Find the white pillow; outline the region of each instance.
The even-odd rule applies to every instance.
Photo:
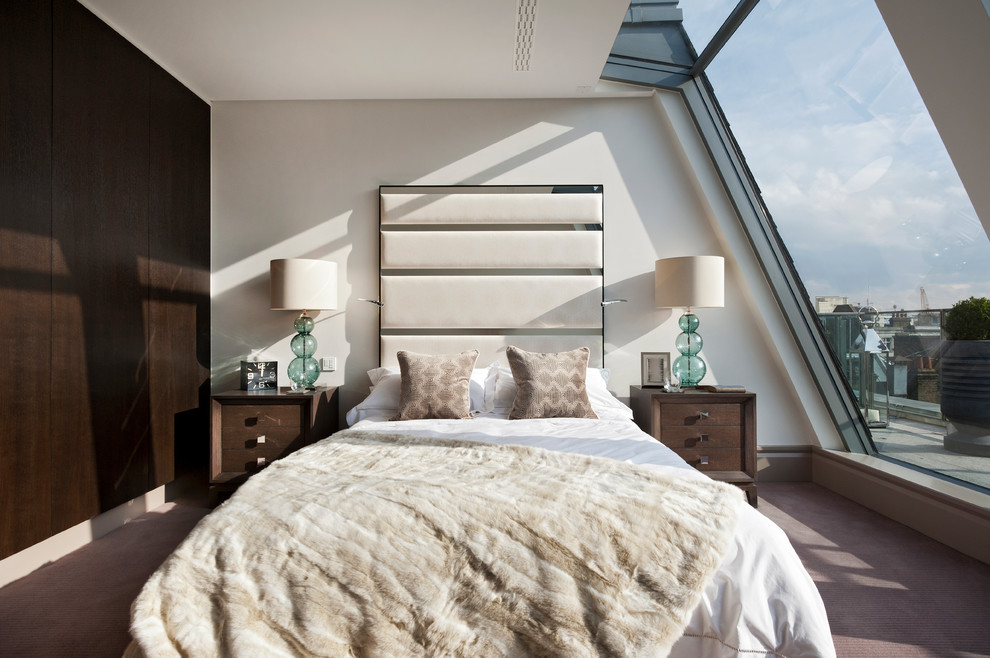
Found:
[[[600,419],[633,418],[633,411],[621,402],[608,391],[607,384],[610,374],[609,369],[588,368],[585,382],[587,394],[593,410]],[[505,415],[511,410],[517,389],[511,370],[504,367],[499,367],[496,382],[493,406],[496,414]]]
[[[397,413],[401,379],[400,375],[396,374],[380,378],[378,385],[371,387],[369,395],[357,405],[348,411],[346,415],[346,421],[349,426],[369,416],[382,416],[388,418]]]
[[[399,366],[389,366],[372,369],[367,372],[372,383],[370,394],[346,414],[347,424],[351,425],[367,417],[380,415],[389,417],[397,412],[399,401],[401,376]],[[498,365],[496,361],[485,368],[475,368],[472,372],[470,387],[471,411],[473,415],[488,413],[494,408],[495,389],[498,372]]]

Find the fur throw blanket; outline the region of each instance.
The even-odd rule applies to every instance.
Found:
[[[144,656],[662,656],[678,638],[731,539],[742,498],[738,489],[706,479],[673,477],[622,462],[514,445],[497,445],[347,430],[276,462],[246,482],[227,502],[205,518],[148,581],[132,608],[132,635]]]

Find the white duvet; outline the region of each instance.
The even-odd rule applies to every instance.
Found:
[[[711,658],[744,655],[773,655],[791,658],[835,656],[829,625],[819,592],[783,532],[756,510],[745,505],[733,541],[718,571],[705,590],[685,632],[669,655],[682,658]],[[353,426],[366,430],[398,431],[429,436],[445,436],[491,443],[525,444],[558,451],[600,456],[648,466],[687,477],[707,477],[687,465],[681,458],[638,428],[631,420],[546,419],[509,421],[499,417],[483,416],[468,420],[433,420],[390,422],[372,415]]]

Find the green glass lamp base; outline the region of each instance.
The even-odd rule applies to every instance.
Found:
[[[704,377],[707,371],[706,365],[700,357],[696,356],[687,356],[683,355],[675,359],[672,365],[672,374],[679,380],[681,387],[689,387],[696,386]]]
[[[294,328],[298,333],[290,342],[290,346],[296,357],[289,364],[287,370],[291,391],[302,391],[313,387],[320,374],[319,362],[314,357],[318,341],[310,334],[315,325],[313,319],[304,310],[294,323]]]
[[[688,387],[696,386],[704,377],[707,371],[706,364],[698,355],[703,345],[702,337],[695,331],[700,323],[696,315],[688,310],[678,321],[679,326],[682,330],[675,342],[675,346],[681,355],[672,362],[672,374],[678,379],[681,386]]]

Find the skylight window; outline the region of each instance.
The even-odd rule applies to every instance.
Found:
[[[698,54],[702,52],[736,6],[738,0],[689,0],[678,4],[683,11],[683,25]]]
[[[960,298],[983,294],[990,277],[990,244],[927,111],[873,2],[865,0],[796,4],[761,2],[708,68],[708,76],[812,299],[818,296],[842,295],[858,306],[872,305],[883,311],[920,309],[922,287],[932,308],[947,308]]]
[[[970,296],[990,297],[990,242],[874,0],[837,0],[820,4],[782,0],[686,0],[679,3],[633,0],[602,77],[678,90],[694,116],[774,292],[845,445],[850,451],[888,456],[990,490],[990,471],[983,458],[947,454],[942,438],[956,429],[945,425],[940,408],[939,368],[943,313],[955,302]],[[857,341],[872,330],[884,348],[864,352]],[[682,57],[693,50],[696,61]]]
[[[705,70],[775,224],[825,328],[826,334],[879,453],[983,488],[990,488],[990,471],[981,459],[948,452],[942,438],[955,428],[945,426],[941,412],[939,379],[942,313],[961,298],[990,296],[990,242],[916,87],[873,1],[846,0],[822,3],[760,2]],[[856,349],[856,339],[873,330],[885,344],[885,351],[867,355]]]

